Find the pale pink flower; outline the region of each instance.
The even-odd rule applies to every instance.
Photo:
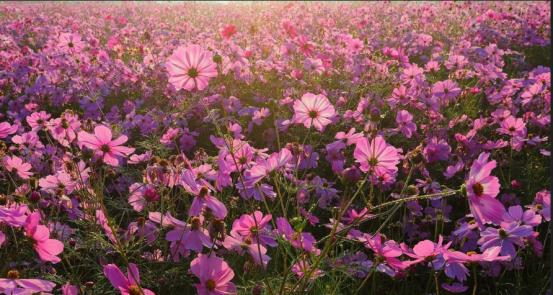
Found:
[[[16,156],[7,156],[3,158],[4,167],[5,167],[7,171],[11,172],[15,170],[15,171],[20,178],[24,179],[28,179],[34,174],[30,171],[32,167],[31,164],[23,162],[24,161],[20,158]]]
[[[396,148],[386,143],[382,136],[376,136],[370,143],[367,138],[359,139],[356,143],[356,147],[354,151],[354,156],[357,162],[360,163],[360,170],[364,172],[372,171],[383,168],[393,173],[394,173],[399,169],[395,166],[400,162],[400,156]]]
[[[169,83],[173,85],[177,90],[184,89],[190,91],[196,88],[199,90],[204,90],[207,86],[210,79],[217,76],[217,66],[213,61],[212,53],[204,49],[198,45],[190,45],[186,47],[182,46],[176,49],[167,62],[166,67],[169,74]]]
[[[322,94],[317,95],[307,92],[309,93],[304,94],[300,100],[295,100],[293,108],[295,112],[293,120],[296,123],[302,123],[306,128],[310,128],[313,125],[318,131],[322,132],[325,128],[325,127],[331,123],[336,114],[334,106],[329,101],[327,97]]]

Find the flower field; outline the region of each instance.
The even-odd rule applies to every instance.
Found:
[[[218,2],[96,2],[0,3],[0,294],[122,294],[126,295],[177,294],[475,294],[552,294],[552,239],[551,2]]]

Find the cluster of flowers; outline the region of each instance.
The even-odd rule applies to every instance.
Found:
[[[524,268],[527,261],[540,260],[547,242],[551,216],[550,172],[551,76],[543,50],[551,45],[548,3],[367,3],[171,4],[1,4],[0,9],[0,239],[0,294],[25,294],[59,292],[68,295],[117,291],[128,295],[175,294],[194,288],[200,294],[234,294],[241,292],[280,294],[311,290],[330,293],[342,284],[375,290],[387,283],[367,280],[378,275],[400,282],[425,271],[435,277],[436,291],[460,293],[487,283],[479,277],[503,277],[507,271]],[[176,281],[159,279],[176,275]]]

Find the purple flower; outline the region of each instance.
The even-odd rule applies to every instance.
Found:
[[[496,228],[488,227],[481,233],[481,237],[478,242],[481,246],[481,250],[485,251],[487,249],[497,246],[501,247],[500,255],[508,255],[513,258],[516,257],[516,246],[523,247],[524,245],[524,239],[532,235],[533,231],[532,227],[528,225],[519,225],[515,222],[511,223],[503,223],[500,228]]]

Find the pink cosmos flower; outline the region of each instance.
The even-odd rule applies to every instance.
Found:
[[[501,202],[495,199],[500,190],[500,186],[498,178],[490,175],[491,171],[496,167],[496,161],[488,161],[489,153],[481,153],[476,161],[474,161],[471,167],[468,180],[466,182],[468,200],[469,200],[470,209],[476,221],[482,229],[484,223],[491,222],[496,224],[500,223],[505,212],[505,209]]]
[[[325,127],[331,123],[336,114],[334,107],[323,94],[316,95],[308,92],[309,93],[304,94],[300,100],[295,100],[293,108],[295,112],[292,122],[300,123],[309,129],[312,125],[320,132],[324,131]]]
[[[38,279],[20,279],[20,273],[16,270],[9,270],[7,274],[7,278],[0,278],[0,294],[32,294],[46,292],[51,292],[57,284],[49,281]]]
[[[27,215],[28,211],[29,213],[29,209],[26,205],[18,204],[11,204],[13,205],[0,206],[0,223],[4,223],[9,225],[13,227],[20,227],[26,225]]]
[[[311,271],[312,272],[310,276],[309,280],[313,280],[317,278],[322,276],[324,273],[319,269],[313,269],[313,268],[310,263],[305,260],[300,260],[291,266],[291,271],[296,274],[299,278],[303,277]]]
[[[72,285],[68,282],[61,287],[62,295],[79,295],[79,289],[77,286],[73,285]]]
[[[271,258],[267,254],[266,256],[267,251],[266,247],[257,243],[256,240],[253,240],[249,237],[240,236],[237,232],[232,232],[231,235],[226,236],[223,245],[226,249],[235,251],[241,255],[246,251],[257,265],[263,265],[265,268]]]
[[[4,122],[0,123],[0,139],[5,138],[9,135],[12,134],[13,134],[17,131],[18,127],[17,125],[11,125],[7,122]]]
[[[306,60],[304,62],[304,69],[309,72],[312,72],[316,74],[321,75],[325,70],[324,66],[323,65],[323,61],[320,59],[306,58]]]
[[[156,202],[160,199],[160,197],[156,190],[154,186],[150,184],[134,183],[129,188],[130,196],[128,197],[128,201],[135,211],[141,212],[147,204],[151,203]]]
[[[315,253],[313,254],[319,255],[320,251],[316,246],[317,241],[311,233],[305,232],[296,232],[285,218],[280,217],[276,219],[276,224],[279,234],[283,235],[285,239],[289,241],[293,247],[304,250],[310,253]]]
[[[186,191],[196,196],[195,197],[189,209],[189,216],[197,216],[201,214],[204,208],[209,208],[217,219],[224,219],[227,214],[227,209],[223,203],[216,198],[210,194],[210,189],[206,186],[201,186],[197,183],[194,175],[191,171],[187,169],[182,174],[181,181],[182,179],[182,184]]]
[[[526,126],[524,122],[521,118],[516,118],[512,116],[510,116],[503,120],[500,124],[500,128],[497,129],[498,132],[504,134],[512,136],[518,136],[522,137],[526,136],[527,132]]]
[[[398,123],[398,128],[402,133],[402,134],[408,138],[411,138],[413,133],[415,132],[417,128],[416,124],[412,122],[413,118],[413,117],[408,111],[404,110],[400,110],[397,114],[396,119],[397,125]]]
[[[190,270],[195,276],[199,278],[200,283],[195,285],[196,288],[199,295],[225,295],[236,294],[237,292],[235,285],[231,281],[234,276],[234,272],[224,260],[212,254],[211,255],[199,254],[191,263]]]
[[[27,236],[32,238],[35,241],[34,248],[37,253],[42,261],[48,261],[53,263],[57,263],[62,260],[57,256],[63,251],[64,247],[63,243],[57,240],[49,238],[50,234],[48,227],[39,224],[41,218],[39,212],[34,212],[27,217],[25,228],[25,232]]]
[[[273,247],[278,246],[271,232],[271,227],[269,223],[272,219],[272,215],[270,214],[264,216],[261,211],[255,211],[254,214],[243,214],[240,218],[235,220],[232,227],[231,234],[236,233],[241,236],[250,238],[252,241],[257,242],[259,238],[260,243],[264,245],[268,245]]]
[[[104,231],[104,232],[108,238],[113,244],[117,244],[117,239],[113,231],[108,222],[108,220],[103,210],[99,209],[95,211],[96,223],[100,225]]]
[[[441,81],[435,83],[432,88],[432,94],[437,97],[441,99],[441,104],[446,104],[451,101],[455,100],[456,97],[461,93],[461,89],[456,83],[451,80],[447,80]]]
[[[39,179],[39,185],[41,189],[49,193],[54,194],[63,195],[63,194],[67,195],[71,193],[77,187],[77,183],[72,180],[71,175],[64,171],[60,171],[53,175],[49,175],[45,177]]]
[[[83,49],[85,45],[80,36],[76,34],[70,33],[63,33],[59,35],[58,43],[58,47],[64,51],[71,52],[79,52]]]
[[[3,158],[4,167],[5,167],[7,171],[12,172],[14,169],[18,176],[25,180],[30,178],[33,174],[34,173],[30,172],[31,168],[32,168],[31,164],[23,162],[24,161],[20,158],[16,156],[7,156]]]
[[[105,277],[109,280],[112,285],[120,291],[121,295],[155,295],[155,293],[150,290],[140,287],[140,277],[138,267],[133,263],[129,263],[128,268],[128,273],[126,277],[119,268],[114,264],[110,264],[104,265],[103,270]]]
[[[385,237],[378,233],[373,235],[364,233],[357,239],[362,242],[363,242],[365,247],[370,249],[373,251],[376,258],[376,269],[391,276],[395,275],[397,271],[400,271],[406,268],[407,264],[403,263],[399,258],[403,253],[403,252],[399,245],[393,240],[386,240]]]
[[[81,126],[78,115],[66,112],[60,118],[52,119],[47,123],[47,127],[51,134],[54,139],[64,146],[69,147],[69,144],[74,141],[77,137],[76,131]]]
[[[213,244],[209,234],[208,230],[203,227],[203,218],[195,216],[191,218],[190,225],[181,222],[175,223],[175,228],[167,233],[166,240],[170,241],[174,246],[172,252],[172,256],[175,256],[179,253],[183,253],[183,250],[192,250],[200,253],[204,247],[211,248]]]
[[[551,195],[550,191],[546,190],[542,190],[542,191],[536,193],[534,200],[535,205],[539,211],[540,213],[546,221],[550,221],[551,219],[552,212],[551,211]]]
[[[123,135],[112,141],[112,133],[110,129],[104,125],[100,125],[95,127],[93,135],[84,131],[79,132],[78,139],[81,144],[93,150],[96,156],[102,158],[104,163],[115,167],[119,165],[117,157],[122,157],[127,156],[134,152],[135,149],[127,147],[121,145],[127,141],[127,136]]]
[[[49,119],[50,120],[51,115],[44,111],[39,111],[41,112],[35,112],[31,114],[24,119],[27,120],[27,124],[29,124],[33,130],[33,131],[37,131],[41,129],[45,129],[46,127],[46,122],[47,124]]]
[[[235,26],[231,24],[227,25],[220,31],[221,36],[225,39],[230,39],[237,31]]]
[[[169,74],[169,82],[178,90],[183,89],[190,91],[196,88],[199,90],[204,90],[207,86],[210,79],[217,76],[217,66],[213,61],[212,54],[198,45],[190,45],[186,47],[182,46],[176,49],[167,62],[166,67]]]
[[[382,136],[378,135],[370,143],[367,138],[358,139],[354,152],[354,156],[357,162],[360,163],[360,170],[364,172],[375,171],[375,169],[384,169],[393,173],[397,171],[396,165],[400,162],[400,156],[396,148],[386,143]]]
[[[348,145],[352,145],[357,143],[356,142],[360,139],[364,137],[364,134],[361,132],[356,133],[356,132],[355,128],[351,128],[347,133],[343,132],[344,131],[339,132],[335,135],[335,139],[344,140],[345,138],[347,146]]]

